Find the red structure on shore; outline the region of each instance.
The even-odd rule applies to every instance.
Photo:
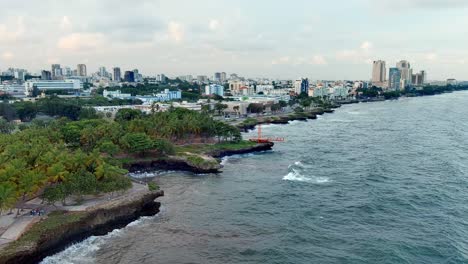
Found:
[[[284,142],[285,140],[284,138],[280,137],[275,137],[277,138],[271,137],[265,137],[265,139],[262,135],[262,128],[260,123],[258,126],[258,136],[257,138],[253,138],[249,139],[251,142],[262,143],[280,142]]]

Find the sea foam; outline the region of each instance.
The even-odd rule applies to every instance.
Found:
[[[283,180],[287,181],[302,182],[318,184],[322,184],[330,182],[330,179],[327,177],[307,177],[301,174],[298,170],[294,169],[292,169],[292,171],[287,174],[287,175],[283,177]]]

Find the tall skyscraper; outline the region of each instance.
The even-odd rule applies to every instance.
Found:
[[[108,74],[106,68],[102,66],[103,67],[99,67],[99,76],[102,77],[108,77]]]
[[[382,87],[383,86],[385,85],[386,79],[386,65],[385,61],[379,60],[378,61],[374,61],[373,64],[372,81],[373,85]]]
[[[427,76],[425,71],[421,71],[420,73],[415,73],[417,74],[412,75],[412,84],[418,86],[424,85],[424,84],[426,81]]]
[[[221,82],[221,73],[220,72],[216,72],[215,74],[214,72],[214,81],[217,82]]]
[[[227,76],[226,72],[222,72],[220,78],[222,83],[225,83],[227,80]]]
[[[124,81],[127,82],[135,82],[135,75],[133,71],[126,71],[124,75]]]
[[[389,71],[389,76],[388,85],[389,89],[396,91],[400,90],[401,85],[401,81],[402,77],[401,78],[401,73],[400,69],[396,68],[390,68]]]
[[[121,81],[121,69],[119,67],[115,67],[114,69],[113,67],[113,78],[114,76],[113,80],[119,82]]]
[[[53,64],[52,63],[51,68],[52,79],[58,79],[56,78],[62,75],[61,72],[61,68],[60,64]]]
[[[411,66],[409,62],[405,60],[401,60],[403,61],[398,62],[396,66],[400,70],[402,83],[404,83],[404,86],[408,85],[412,83],[412,71]]]
[[[78,64],[77,67],[77,72],[78,76],[87,76],[87,69],[85,64]]]

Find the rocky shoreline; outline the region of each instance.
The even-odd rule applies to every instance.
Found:
[[[21,241],[22,238],[3,249],[0,254],[0,264],[9,264],[22,263],[26,264],[33,263],[38,263],[46,257],[59,252],[71,244],[79,242],[90,236],[97,235],[103,235],[115,229],[119,229],[124,227],[143,216],[151,216],[156,215],[159,211],[160,203],[155,201],[155,199],[164,195],[162,190],[157,192],[149,192],[140,194],[128,199],[112,201],[103,205],[92,208],[84,212],[80,212],[82,215],[75,221],[65,222],[52,229],[40,234],[35,241]],[[47,218],[41,221],[47,221]]]
[[[267,117],[259,117],[255,118],[255,122],[247,124],[243,123],[238,124],[237,127],[243,131],[247,132],[254,129],[257,125],[264,124],[289,124],[290,121],[302,121],[313,120],[318,118],[318,116],[323,115],[327,113],[332,113],[335,111],[334,109],[341,107],[341,104],[336,104],[329,108],[316,108],[308,111],[297,113],[293,113],[286,115],[282,115]]]
[[[163,158],[148,159],[142,160],[137,160],[123,166],[131,172],[150,171],[157,169],[158,170],[185,171],[198,174],[215,173],[220,173],[223,166],[220,164],[219,159],[226,156],[245,154],[272,150],[274,143],[260,143],[250,147],[248,147],[235,150],[218,150],[212,151],[203,155],[199,154],[188,153],[184,155],[175,156],[171,156]]]

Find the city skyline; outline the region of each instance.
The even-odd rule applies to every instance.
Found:
[[[324,3],[313,1],[291,1],[287,3],[272,3],[265,1],[258,1],[249,5],[247,1],[199,1],[195,3],[184,1],[140,1],[127,2],[87,1],[75,3],[20,1],[9,3],[0,21],[0,71],[10,67],[26,68],[37,73],[53,64],[67,65],[75,68],[78,63],[86,64],[88,74],[105,65],[109,70],[116,66],[122,69],[138,69],[147,75],[163,72],[171,76],[187,74],[211,76],[215,71],[234,72],[244,76],[294,79],[300,76],[331,80],[350,79],[368,80],[373,61],[379,59],[386,61],[390,66],[402,59],[430,72],[430,80],[444,80],[448,78],[464,79],[468,70],[468,53],[463,46],[466,41],[463,33],[467,31],[464,26],[468,20],[463,14],[468,6],[464,1],[402,1],[378,1],[355,0],[340,4],[340,9],[336,9],[337,0]],[[196,7],[200,10],[211,10],[194,13],[189,11]]]

